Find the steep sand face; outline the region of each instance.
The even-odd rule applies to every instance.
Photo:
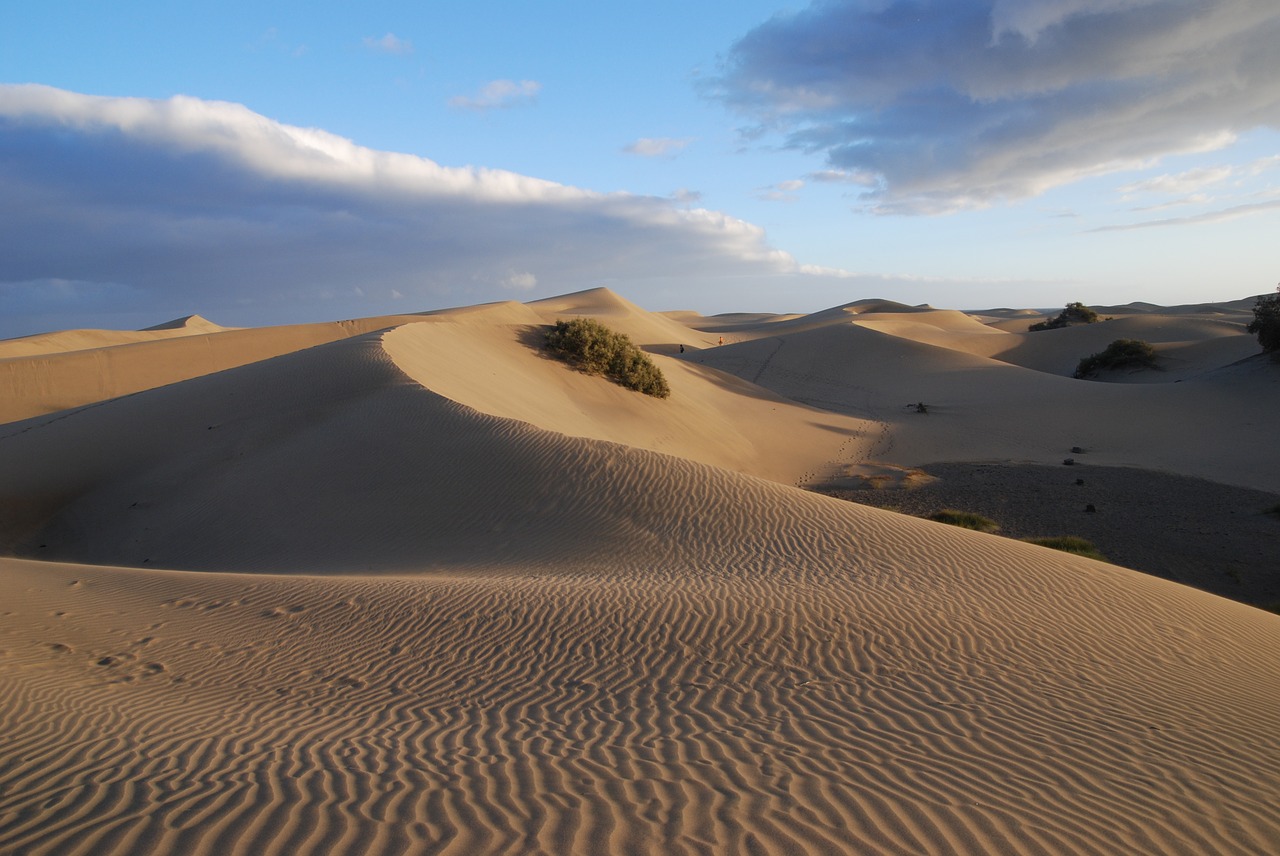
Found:
[[[534,322],[524,308],[504,304],[439,315],[391,333],[358,336],[88,407],[0,427],[0,538],[25,558],[0,559],[0,854],[750,853],[1268,853],[1280,839],[1280,617],[1090,560],[840,502],[750,474],[775,455],[809,466],[784,440],[862,429],[688,363],[705,356],[848,411],[871,408],[903,379],[973,396],[982,383],[1133,392],[1137,388],[1076,382],[845,322],[660,361],[678,395],[653,402],[545,359],[521,336]],[[1204,386],[1254,389],[1272,366],[1250,365],[1207,375]],[[985,429],[1027,443],[1014,409],[986,414]],[[886,421],[883,443],[940,443],[943,434],[914,434]],[[690,434],[703,427],[724,434],[733,454]]]

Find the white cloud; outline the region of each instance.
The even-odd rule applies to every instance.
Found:
[[[623,148],[624,152],[645,157],[656,157],[671,156],[681,151],[692,142],[692,138],[665,138],[641,138]]]
[[[880,179],[875,173],[868,170],[856,170],[852,171],[840,170],[822,170],[807,174],[810,180],[821,183],[838,183],[851,184],[866,187],[874,187],[878,185]]]
[[[743,281],[776,288],[801,276],[796,259],[768,245],[762,229],[727,215],[662,198],[595,192],[499,170],[446,167],[422,157],[372,150],[322,130],[283,125],[236,104],[179,97],[163,100],[89,96],[36,85],[0,85],[0,337],[49,327],[51,314],[95,313],[107,306],[121,318],[150,317],[149,323],[196,310],[225,324],[281,323],[376,314],[508,298],[512,289],[528,293],[552,284],[557,294],[606,282],[629,289],[677,288],[682,296]]]
[[[384,36],[379,38],[371,37],[365,37],[362,42],[365,48],[376,52],[397,55],[405,55],[412,54],[414,50],[413,42],[400,38],[388,31]]]
[[[1192,193],[1209,186],[1223,182],[1236,172],[1232,166],[1217,166],[1192,169],[1178,174],[1166,174],[1130,183],[1122,186],[1117,190],[1126,197],[1142,193],[1176,194]]]
[[[797,179],[780,182],[757,189],[756,197],[765,201],[792,201],[796,199],[796,192],[804,186],[805,181]]]
[[[540,83],[529,80],[515,81],[500,79],[485,84],[475,96],[455,96],[449,100],[450,106],[467,110],[482,111],[493,109],[503,109],[533,103],[542,88]]]
[[[537,279],[534,274],[527,272],[513,272],[501,281],[501,285],[505,288],[512,290],[523,291],[529,291],[533,289],[537,286]]]
[[[1248,165],[1247,170],[1251,175],[1258,175],[1275,168],[1280,167],[1280,154],[1260,158]]]
[[[746,136],[783,132],[788,147],[824,155],[831,171],[877,176],[876,210],[886,213],[943,213],[1034,196],[1056,186],[1123,169],[1148,168],[1164,156],[1222,149],[1253,128],[1280,126],[1280,9],[1270,0],[822,0],[795,14],[776,16],[734,44],[719,76],[710,91],[758,123]]]

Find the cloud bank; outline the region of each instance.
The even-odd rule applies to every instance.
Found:
[[[633,290],[672,287],[684,295],[709,284],[805,277],[794,258],[769,246],[760,228],[717,212],[687,207],[672,199],[592,192],[499,170],[445,167],[425,158],[369,149],[322,130],[280,124],[237,104],[182,97],[160,100],[88,96],[32,84],[0,87],[0,337],[37,331],[23,328],[74,311],[123,318],[132,312],[150,323],[196,311],[230,325],[321,320],[560,293],[604,284]]]
[[[943,213],[1034,196],[1052,187],[1110,171],[1147,165],[1166,155],[1214,150],[1230,144],[1244,131],[1280,124],[1280,9],[1273,0],[822,0],[795,14],[775,17],[735,43],[712,92],[757,122],[743,133],[749,138],[780,131],[790,147],[824,155],[833,174],[876,175],[880,182],[866,195],[874,210],[887,213]]]

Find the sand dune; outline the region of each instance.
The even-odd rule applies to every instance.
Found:
[[[336,331],[259,333],[267,359],[0,427],[0,542],[6,598],[0,640],[0,854],[573,853],[1268,853],[1280,838],[1280,617],[1110,565],[822,497],[792,484],[931,450],[1049,452],[1065,430],[998,401],[997,391],[1100,422],[1098,457],[1121,454],[1131,430],[1105,421],[1140,395],[1152,419],[1274,387],[1273,366],[1252,361],[1177,384],[1131,386],[1077,381],[992,359],[961,340],[1003,336],[937,310],[838,313],[745,325],[734,345],[598,290],[528,305],[498,304],[405,319],[296,349],[296,342]],[[674,390],[668,401],[646,399],[548,360],[536,347],[539,323],[593,313],[655,349]],[[1264,408],[1220,425],[1241,445],[1265,436],[1275,412]],[[1248,482],[1233,455],[1218,450],[1196,464]],[[1147,463],[1183,447],[1156,434]],[[924,395],[937,407],[922,416],[900,406]],[[107,364],[124,385],[137,362]],[[684,342],[684,359],[660,352]]]
[[[981,356],[978,348],[945,347],[910,337],[857,323],[828,325],[700,352],[689,359],[732,373],[796,401],[880,423],[884,440],[870,451],[870,458],[907,467],[929,461],[998,460],[1059,463],[1076,447],[1088,449],[1091,462],[1103,465],[1141,467],[1198,476],[1240,486],[1274,491],[1276,469],[1259,465],[1258,451],[1268,446],[1267,434],[1280,417],[1280,375],[1265,365],[1245,383],[1228,382],[1222,373],[1245,349],[1257,355],[1256,341],[1247,349],[1241,335],[1215,335],[1183,350],[1206,357],[1184,381],[1136,385],[1081,381]],[[1062,336],[1087,328],[1071,328],[1025,335],[1022,362],[1045,364],[1079,348],[1061,345]],[[912,404],[927,404],[928,415],[917,414]],[[1207,353],[1225,361],[1213,370]],[[1089,333],[1111,342],[1108,331]],[[974,339],[1013,337],[999,333]],[[1086,355],[1094,344],[1082,343]],[[923,336],[940,342],[945,336]]]
[[[0,342],[0,424],[77,407],[219,371],[412,320],[411,317],[393,316],[327,323],[255,329],[205,331],[200,324],[122,332],[78,331],[41,338],[32,346],[27,338]]]
[[[21,357],[62,353],[103,348],[182,336],[204,335],[228,330],[197,315],[176,319],[138,331],[92,330],[72,330],[41,334],[0,341],[0,360]]]
[[[1134,339],[1148,342],[1154,346],[1159,360],[1159,370],[1127,373],[1120,378],[1166,383],[1185,379],[1258,353],[1257,340],[1245,330],[1241,323],[1170,316],[1121,318],[1083,326],[1020,334],[1012,346],[986,354],[995,358],[1018,365],[1056,374],[1071,375],[1082,358],[1105,349],[1108,344],[1118,339]]]

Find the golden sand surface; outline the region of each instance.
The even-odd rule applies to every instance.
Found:
[[[1094,344],[1075,329],[1027,334],[1027,314],[978,316],[867,300],[808,316],[723,316],[647,312],[602,289],[541,301],[301,327],[230,331],[205,322],[117,336],[87,332],[0,351],[6,421],[0,437],[0,854],[793,854],[1266,854],[1280,847],[1280,616],[1128,569],[822,496],[809,489],[944,460],[1060,464],[1063,447],[1088,446],[1090,464],[1164,471],[1257,490],[1275,489],[1280,367],[1253,355],[1237,311],[1139,311],[1094,327],[1158,329],[1165,379],[1072,380],[1066,354]],[[598,318],[648,349],[673,388],[669,400],[650,399],[550,360],[538,346],[542,326],[575,315]]]

